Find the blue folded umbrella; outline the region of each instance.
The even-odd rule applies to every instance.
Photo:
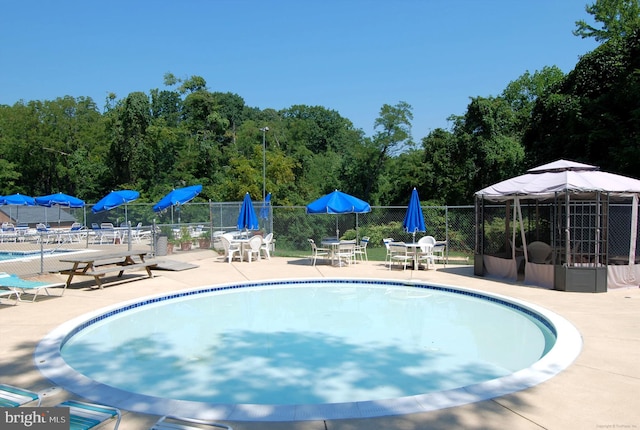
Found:
[[[406,232],[412,233],[415,241],[415,236],[416,232],[425,232],[426,228],[423,214],[416,188],[414,188],[412,192],[407,211],[403,223],[403,227]]]
[[[268,219],[269,215],[269,209],[271,197],[271,193],[268,193],[264,201],[261,209],[260,210],[260,218],[263,219]]]
[[[250,197],[249,193],[246,193],[240,210],[237,222],[237,228],[240,230],[246,229],[249,230],[259,230],[259,222]]]

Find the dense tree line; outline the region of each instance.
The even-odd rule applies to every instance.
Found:
[[[336,188],[358,196],[375,205],[407,204],[411,188],[417,187],[422,199],[445,204],[470,204],[474,192],[497,181],[522,173],[526,168],[563,158],[594,164],[613,172],[637,177],[640,170],[640,38],[637,0],[600,0],[586,8],[604,28],[598,29],[578,20],[576,35],[598,38],[603,44],[580,59],[575,68],[566,75],[554,65],[523,75],[511,82],[500,95],[471,98],[465,113],[450,116],[450,129],[435,129],[416,143],[411,133],[412,107],[404,101],[382,106],[370,137],[333,109],[320,106],[295,105],[283,110],[251,108],[239,94],[208,91],[206,81],[197,75],[184,80],[167,73],[164,88],[132,93],[121,100],[111,93],[102,110],[91,98],[66,96],[46,101],[21,101],[11,106],[0,104],[0,194],[23,193],[36,196],[61,191],[94,202],[113,189],[130,188],[140,191],[142,201],[156,201],[174,187],[203,183],[201,198],[216,201],[239,201],[246,191],[255,199],[262,198],[263,156],[266,156],[266,188],[277,205],[302,205]],[[263,127],[270,128],[264,135],[267,151],[263,155]]]

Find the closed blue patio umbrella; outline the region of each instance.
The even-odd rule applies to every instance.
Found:
[[[265,220],[269,218],[269,209],[271,198],[271,193],[268,193],[264,201],[260,210],[260,218]]]
[[[157,203],[152,208],[154,212],[159,212],[170,207],[182,205],[190,201],[198,195],[202,190],[202,185],[195,185],[191,186],[175,189],[170,192],[166,195]],[[173,222],[173,211],[172,213],[172,224]]]
[[[132,190],[120,190],[116,191],[113,191],[109,193],[95,204],[92,208],[93,214],[110,210],[125,204],[125,222],[128,222],[127,209],[126,204],[139,198],[139,192]]]
[[[371,211],[369,203],[350,195],[337,190],[324,196],[307,205],[306,210],[307,214],[346,214],[353,213],[357,214],[362,213],[367,213]],[[336,236],[339,237],[338,220],[336,216]]]
[[[246,229],[247,230],[259,230],[259,222],[250,197],[249,193],[247,192],[244,197],[240,210],[237,222],[237,228],[240,230]]]
[[[426,228],[423,214],[416,188],[414,186],[410,199],[403,223],[404,230],[413,234],[413,241],[415,244],[415,238],[416,232],[425,232]]]

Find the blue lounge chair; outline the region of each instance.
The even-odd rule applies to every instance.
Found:
[[[63,291],[61,295],[64,293],[64,288],[66,288],[66,283],[60,282],[50,283],[23,279],[13,274],[9,274],[5,272],[0,272],[0,295],[5,295],[10,296],[15,294],[16,302],[21,301],[21,295],[27,293],[33,294],[32,302],[35,300],[39,292],[44,289],[48,296],[50,294],[47,288],[59,287],[63,287]]]
[[[168,416],[164,416],[152,426],[150,430],[203,430],[209,428],[218,428],[222,429],[233,430],[232,427],[222,424],[201,420]],[[198,424],[198,426],[192,425],[190,424]]]
[[[36,406],[40,406],[41,402],[41,398],[39,394],[32,391],[28,390],[5,384],[0,384],[0,407],[16,407],[31,403],[32,402],[37,402]]]
[[[112,407],[99,404],[89,403],[72,400],[68,400],[57,405],[59,407],[68,407],[70,415],[70,430],[88,430],[96,427],[109,420],[116,419],[114,430],[118,429],[121,419],[121,413],[119,409]]]

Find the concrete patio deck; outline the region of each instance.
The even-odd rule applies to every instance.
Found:
[[[236,430],[274,429],[291,430],[452,429],[605,429],[640,428],[640,411],[637,398],[640,390],[640,288],[615,290],[599,294],[569,293],[500,282],[491,279],[475,277],[471,266],[438,266],[438,270],[420,271],[387,270],[380,262],[361,263],[343,268],[322,265],[310,266],[307,259],[273,257],[270,261],[227,264],[210,251],[192,251],[161,258],[180,260],[196,264],[199,268],[182,271],[154,271],[155,277],[149,280],[144,272],[127,272],[121,281],[106,283],[103,290],[91,289],[91,281],[73,283],[62,297],[39,297],[35,303],[22,302],[15,306],[2,299],[0,307],[0,335],[2,350],[0,361],[0,381],[46,393],[42,406],[50,406],[75,396],[55,386],[41,375],[34,362],[33,352],[40,339],[61,323],[95,309],[139,297],[211,284],[272,279],[327,277],[355,277],[422,280],[434,283],[468,287],[518,298],[542,306],[563,316],[576,326],[582,335],[584,344],[582,353],[570,367],[548,381],[526,390],[482,402],[426,413],[365,419],[265,423],[261,422],[228,422]],[[124,411],[121,430],[148,429],[160,417]]]

